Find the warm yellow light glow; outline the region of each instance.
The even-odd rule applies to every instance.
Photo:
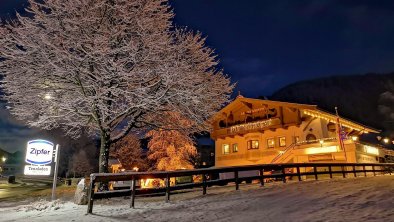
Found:
[[[317,112],[309,110],[310,111],[304,111],[304,114],[314,117],[315,117],[327,120],[327,121],[331,122],[331,121],[335,123],[337,121],[333,121],[336,119],[332,119],[337,117],[330,115],[329,115],[322,113]],[[360,131],[364,130],[360,128],[356,125],[348,121],[346,121],[342,119],[341,121],[341,125],[344,127],[346,127],[353,130],[354,129]],[[365,133],[368,133],[366,130]]]
[[[389,139],[388,138],[384,138],[383,141],[383,142],[387,144],[389,141]]]
[[[281,155],[285,153],[285,151],[279,151],[280,156]]]
[[[6,157],[2,157],[2,161],[4,162],[8,159]]]
[[[150,185],[153,179],[141,179],[141,188],[149,188],[152,186]]]
[[[337,152],[337,146],[328,146],[326,147],[321,147],[309,148],[305,149],[305,154],[313,154],[326,153]]]
[[[359,140],[358,139],[358,137],[356,136],[352,136],[352,140],[355,141]]]
[[[44,99],[49,100],[53,97],[48,93],[46,95],[45,93]]]
[[[319,140],[319,143],[322,144],[325,142],[323,140]]]
[[[138,171],[140,169],[137,167],[133,167],[134,172],[135,171]]]
[[[379,149],[374,147],[368,146],[365,145],[364,147],[364,151],[367,153],[377,155],[379,155]]]

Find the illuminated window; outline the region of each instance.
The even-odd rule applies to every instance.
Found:
[[[284,137],[280,137],[278,138],[279,142],[279,146],[281,147],[285,147],[286,145],[286,138]]]
[[[224,144],[222,145],[223,153],[224,154],[229,154],[230,152],[230,148],[229,144]]]
[[[274,148],[275,146],[275,142],[274,138],[271,138],[267,139],[267,142],[268,148]]]
[[[259,141],[257,140],[250,140],[248,141],[247,142],[247,149],[258,149],[259,147]]]
[[[233,153],[238,152],[238,144],[234,144],[232,145],[233,149]]]

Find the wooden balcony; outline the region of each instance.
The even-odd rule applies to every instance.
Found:
[[[230,136],[238,135],[242,135],[248,133],[262,131],[270,129],[274,129],[279,127],[281,126],[281,122],[279,118],[273,118],[267,120],[252,122],[241,124],[230,126],[232,127],[223,128],[215,130],[211,133],[211,137],[214,138]]]

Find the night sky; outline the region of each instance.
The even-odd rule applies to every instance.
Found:
[[[238,85],[236,91],[240,90],[243,95],[254,97],[262,95],[268,96],[280,88],[296,81],[334,75],[361,74],[372,72],[382,73],[394,71],[394,1],[361,1],[326,1],[280,0],[276,1],[254,0],[243,1],[239,0],[169,0],[176,14],[174,23],[179,26],[186,26],[193,30],[202,32],[207,38],[207,44],[216,50],[224,70]],[[0,0],[0,16],[4,18],[12,17],[15,10],[22,11],[27,0]]]
[[[376,72],[381,73],[394,71],[394,1],[315,1],[287,0],[271,1],[257,0],[253,1],[203,0],[173,0],[171,3],[176,13],[175,22],[180,25],[185,25],[194,30],[199,30],[208,37],[208,44],[216,49],[225,70],[238,84],[238,90],[248,96],[270,95],[275,91],[284,86],[296,81],[334,75],[359,74],[370,72]]]
[[[384,73],[394,71],[394,1],[373,0],[369,1],[326,1],[280,0],[276,1],[254,0],[169,0],[176,14],[174,23],[179,26],[186,26],[193,30],[202,32],[207,38],[207,44],[216,50],[224,70],[237,85],[236,91],[240,90],[243,95],[253,97],[264,95],[268,96],[280,88],[297,81],[335,75],[362,74],[370,72]],[[27,0],[0,0],[0,18],[6,18],[13,17],[15,10],[22,11]],[[0,135],[5,128],[0,126]],[[0,147],[4,137],[0,136]],[[4,121],[4,112],[0,113]]]

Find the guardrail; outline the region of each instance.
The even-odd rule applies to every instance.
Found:
[[[312,175],[316,181],[319,175],[328,175],[332,179],[334,174],[339,174],[345,179],[349,173],[356,177],[361,173],[365,176],[370,172],[374,176],[378,173],[391,175],[394,171],[394,163],[302,163],[288,163],[286,164],[268,164],[227,167],[174,171],[146,172],[107,173],[95,173],[90,175],[90,179],[88,191],[88,206],[87,213],[92,213],[94,200],[97,199],[126,196],[130,196],[131,199],[130,206],[134,208],[136,195],[141,194],[148,194],[160,192],[165,192],[165,201],[169,202],[171,191],[187,189],[198,187],[202,187],[203,195],[207,194],[207,189],[208,185],[218,185],[230,182],[235,182],[235,189],[239,190],[239,185],[242,180],[258,180],[263,187],[266,179],[271,179],[278,178],[286,183],[287,178],[297,177],[298,181],[302,181],[304,177]],[[101,191],[95,192],[95,184],[110,181],[131,181],[130,189],[115,191]],[[136,180],[141,179],[155,179],[157,178],[165,179],[165,187],[155,188],[136,189]],[[185,184],[170,186],[170,178],[185,176],[194,176],[199,174],[202,178],[202,181]],[[233,172],[234,177],[230,179],[224,179],[208,180],[207,176],[212,179],[212,175],[222,173],[228,173]],[[256,171],[256,176],[239,177],[239,172],[244,171]]]

